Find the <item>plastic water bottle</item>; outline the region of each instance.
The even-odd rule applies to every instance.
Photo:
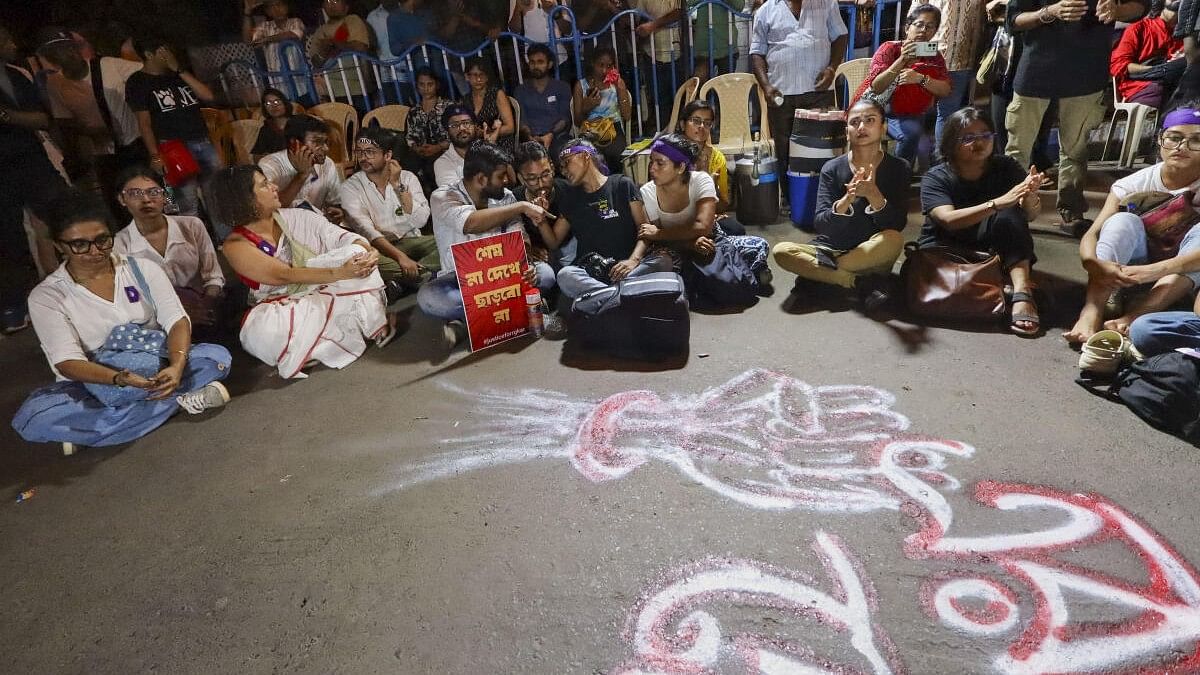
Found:
[[[542,309],[540,291],[536,288],[531,288],[525,292],[525,300],[527,308],[528,323],[530,332],[536,337],[540,338],[544,332],[544,319]]]

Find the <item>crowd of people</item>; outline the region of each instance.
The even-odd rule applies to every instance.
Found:
[[[1194,312],[1166,312],[1194,295],[1200,278],[1200,232],[1191,201],[1200,187],[1200,104],[1188,99],[1195,13],[1177,6],[1089,0],[945,0],[908,8],[899,40],[883,43],[845,110],[846,151],[820,171],[812,239],[769,246],[737,220],[727,158],[714,144],[720,112],[709,100],[691,100],[646,149],[650,179],[640,186],[623,169],[635,99],[611,45],[588,50],[581,80],[567,82],[553,72],[572,55],[539,43],[526,49],[524,83],[506,92],[482,58],[465,62],[463,97],[450,99],[449,74],[425,63],[411,74],[420,98],[402,130],[365,126],[352,141],[352,162],[341,166],[330,157],[330,127],[276,88],[263,91],[258,112],[263,122],[249,165],[223,166],[200,110],[214,95],[160,38],[137,36],[125,57],[99,55],[76,33],[54,26],[37,34],[38,79],[21,68],[12,35],[0,34],[0,302],[5,333],[33,325],[57,382],[31,394],[12,422],[26,440],[90,446],[123,443],[151,431],[180,409],[195,414],[226,404],[230,352],[218,344],[236,333],[241,349],[292,379],[318,364],[340,369],[397,336],[396,299],[414,293],[420,310],[440,321],[450,350],[465,339],[465,314],[450,247],[499,232],[520,232],[527,246],[524,282],[547,300],[547,331],[558,334],[574,299],[642,275],[675,272],[699,295],[722,298],[721,265],[738,267],[758,290],[771,286],[770,259],[796,276],[795,291],[810,296],[852,291],[868,312],[896,296],[893,269],[903,250],[908,202],[917,181],[924,223],[915,246],[985,251],[998,256],[1006,281],[1008,325],[1021,337],[1043,333],[1032,271],[1037,258],[1029,223],[1042,212],[1041,196],[1056,179],[1062,226],[1080,235],[1080,256],[1089,277],[1085,307],[1065,339],[1081,345],[1106,328],[1131,338],[1144,354],[1200,343],[1200,320]],[[548,0],[485,3],[470,13],[456,0],[429,7],[417,0],[383,1],[363,19],[342,0],[324,0],[325,23],[311,33],[290,15],[287,0],[245,0],[244,36],[261,44],[306,37],[314,60],[372,48],[391,56],[424,39],[456,44],[510,30],[547,39],[555,2]],[[850,39],[835,0],[736,0],[731,6],[753,12],[749,61],[766,100],[777,160],[788,166],[792,117],[798,108],[831,108],[833,79]],[[1158,162],[1117,181],[1097,217],[1087,221],[1083,194],[1089,132],[1101,121],[1103,92],[1112,86],[1120,96],[1162,109]],[[1000,25],[990,112],[970,105],[967,94],[989,18]],[[677,2],[635,0],[650,19],[635,26],[637,36],[676,40]],[[714,76],[730,62],[724,58],[681,64],[652,49],[643,55],[662,75]],[[570,2],[580,22],[603,22],[627,7],[618,0]],[[1044,158],[1045,126],[1058,118],[1057,178]],[[1157,210],[1165,200],[1177,226],[1161,228]],[[1164,80],[1143,77],[1166,63],[1174,74]],[[1133,21],[1117,41],[1115,21]],[[1151,288],[1137,297],[1122,291],[1143,284]]]

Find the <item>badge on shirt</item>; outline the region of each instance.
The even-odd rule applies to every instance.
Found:
[[[557,100],[557,96],[555,95],[551,95],[547,97],[547,103],[555,103]]]
[[[140,294],[137,288],[132,286],[125,286],[124,289],[125,294],[130,303],[138,303],[140,300]]]

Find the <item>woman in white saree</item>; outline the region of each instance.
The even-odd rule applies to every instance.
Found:
[[[369,339],[383,347],[394,335],[385,312],[384,284],[376,268],[378,255],[364,238],[331,224],[321,215],[305,209],[281,209],[277,189],[255,165],[226,168],[215,176],[209,189],[218,219],[234,228],[223,244],[223,253],[234,270],[249,287],[252,306],[243,321],[239,338],[245,351],[276,368],[284,378],[304,378],[303,368],[317,361],[331,368],[345,368],[364,352]]]

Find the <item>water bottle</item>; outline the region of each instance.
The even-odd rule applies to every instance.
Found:
[[[527,308],[528,323],[530,332],[536,337],[541,337],[544,332],[544,320],[541,302],[540,291],[536,288],[531,288],[525,292],[525,300]]]

